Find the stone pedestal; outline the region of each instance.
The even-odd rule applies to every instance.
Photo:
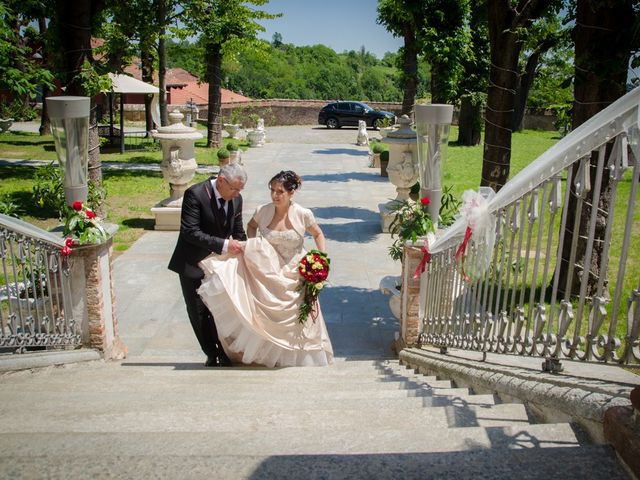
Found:
[[[423,255],[419,248],[405,246],[402,261],[402,282],[400,302],[400,338],[399,340],[401,348],[417,346],[418,340],[421,329],[419,314],[420,278],[416,279],[413,278],[415,271],[419,264]]]
[[[118,229],[114,224],[107,228],[111,235],[108,240],[102,243],[72,247],[72,254],[70,258],[71,294],[74,319],[81,324],[83,344],[87,347],[99,350],[103,355],[105,359],[121,359],[126,357],[127,347],[120,341],[116,311],[113,272],[112,235]]]
[[[159,128],[153,135],[161,144],[163,152],[163,159],[160,166],[165,180],[170,183],[170,196],[154,206],[151,210],[156,219],[155,230],[171,230],[176,231],[180,229],[180,214],[184,192],[188,187],[195,174],[197,167],[194,143],[203,136],[193,128],[185,126],[181,122],[183,115],[178,111],[174,111],[169,116],[171,125]]]
[[[408,200],[411,188],[417,181],[419,173],[418,166],[416,135],[414,131],[410,128],[410,119],[404,114],[399,120],[399,128],[389,133],[385,139],[385,143],[389,145],[389,162],[386,169],[390,182],[396,186],[396,198],[380,207],[380,212],[382,228],[382,232],[389,232],[389,226],[395,216],[395,214],[389,212],[389,207],[395,202],[400,202]]]

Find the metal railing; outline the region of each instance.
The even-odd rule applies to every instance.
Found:
[[[467,230],[467,221],[461,218],[430,246],[431,260],[421,277],[420,314],[421,326],[420,343],[438,346],[445,352],[447,347],[489,352],[546,357],[543,368],[552,371],[560,369],[559,359],[567,358],[588,361],[636,363],[640,360],[638,336],[640,325],[640,222],[638,216],[640,141],[639,121],[640,89],[635,89],[573,131],[515,176],[487,203],[488,213],[495,224],[495,243],[491,250],[472,233],[464,260],[455,257]],[[596,199],[596,208],[591,208],[591,199]]]
[[[0,214],[0,352],[23,353],[29,351],[56,348],[73,348],[81,345],[81,337],[80,326],[73,320],[68,261],[60,254],[65,242],[60,237],[17,219]]]

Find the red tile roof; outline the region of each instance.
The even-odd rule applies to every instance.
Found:
[[[174,105],[181,105],[185,104],[190,100],[199,105],[204,105],[208,104],[208,83],[199,83],[197,81],[187,83],[182,87],[174,87],[168,89],[168,103]],[[221,88],[221,100],[222,104],[240,102],[249,102],[251,99],[227,89]]]

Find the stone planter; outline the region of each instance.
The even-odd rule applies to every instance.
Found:
[[[0,133],[3,133],[9,130],[13,122],[13,118],[8,118],[6,119],[0,119]]]
[[[383,127],[379,129],[380,134],[383,139],[385,139],[390,132],[394,130],[394,127]]]
[[[236,139],[241,126],[240,124],[224,124],[223,126],[224,130],[228,133],[230,137]]]
[[[247,138],[250,143],[250,147],[260,147],[264,146],[264,142],[265,136],[264,130],[260,130],[254,129],[256,130],[249,130],[247,133]]]
[[[230,155],[229,159],[230,163],[236,163],[241,164],[241,157],[239,149],[238,151],[230,151]]]

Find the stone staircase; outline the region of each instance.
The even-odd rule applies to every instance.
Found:
[[[492,395],[475,395],[466,388],[456,388],[448,381],[421,375],[402,367],[397,360],[338,360],[332,367],[272,369],[241,367],[205,370],[197,359],[138,357],[119,363],[89,362],[0,375],[0,478],[318,478],[577,478],[628,478],[609,447],[591,444],[569,424],[537,424],[521,403],[502,403]]]

